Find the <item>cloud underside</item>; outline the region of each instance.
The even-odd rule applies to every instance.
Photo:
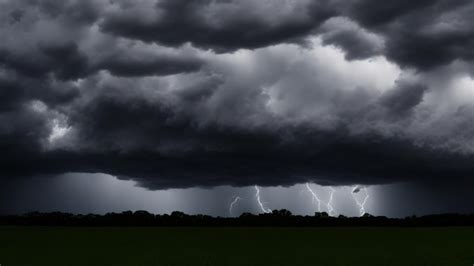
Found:
[[[0,44],[0,175],[4,178],[60,174],[70,172],[105,173],[136,181],[149,189],[226,185],[290,185],[309,181],[327,185],[376,184],[402,181],[467,180],[474,172],[472,161],[474,152],[474,86],[472,61],[474,40],[473,2],[457,0],[395,1],[351,0],[290,1],[218,0],[102,1],[0,0],[0,36],[7,36]]]

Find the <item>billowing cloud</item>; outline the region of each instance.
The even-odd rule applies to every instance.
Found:
[[[69,172],[100,172],[135,180],[149,188],[159,188],[228,185],[288,185],[310,181],[322,184],[376,184],[408,180],[424,182],[446,178],[461,180],[474,173],[471,163],[474,151],[473,69],[469,49],[471,35],[470,2],[422,1],[413,4],[400,0],[384,5],[375,1],[355,0],[342,5],[339,1],[190,1],[64,1],[0,1],[0,34],[7,37],[0,45],[0,115],[1,177],[59,174]]]
[[[172,46],[177,46],[187,43],[191,43],[195,46],[212,49],[218,52],[233,51],[242,48],[257,48],[284,42],[301,42],[325,20],[335,14],[335,10],[329,0],[317,1],[309,1],[305,0],[297,1],[280,0],[276,1],[260,1],[246,0],[242,1],[212,0],[200,0],[196,1],[178,0],[145,1],[119,1],[106,13],[104,21],[100,24],[102,31],[120,36]]]
[[[384,39],[377,35],[362,28],[354,22],[345,17],[335,17],[326,21],[321,27],[323,43],[327,45],[333,45],[341,48],[345,52],[346,58],[350,60],[370,58],[371,57],[383,54],[384,50]]]
[[[465,60],[470,62],[473,58],[472,48],[474,37],[473,19],[471,15],[474,9],[473,1],[459,0],[452,1],[446,0],[400,1],[390,1],[356,0],[354,5],[349,7],[348,16],[352,17],[368,30],[378,33],[386,40],[386,57],[402,66],[413,67],[418,69],[427,70],[450,63],[456,60]]]

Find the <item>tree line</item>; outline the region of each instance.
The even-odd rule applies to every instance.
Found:
[[[390,218],[383,216],[374,216],[367,214],[361,217],[348,217],[341,215],[334,217],[329,216],[326,212],[317,212],[313,215],[301,216],[303,215],[293,215],[290,211],[283,209],[281,210],[275,210],[271,213],[259,214],[244,213],[238,217],[214,217],[206,215],[189,215],[182,212],[176,211],[169,214],[153,214],[146,211],[127,211],[120,213],[108,213],[104,215],[92,214],[87,215],[56,212],[45,213],[33,212],[22,215],[10,215],[0,216],[0,225],[35,226],[35,225],[46,226],[211,226],[284,226],[307,227],[330,226],[390,226],[399,227],[422,226],[474,226],[474,214],[445,214],[421,216],[411,216],[403,218]]]

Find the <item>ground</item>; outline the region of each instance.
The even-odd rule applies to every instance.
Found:
[[[0,266],[33,265],[61,266],[128,265],[134,266],[171,265],[187,265],[191,266],[210,265],[233,265],[237,266],[256,265],[260,266],[271,265],[365,265],[424,265],[469,266],[474,265],[474,228],[145,228],[65,228],[43,227],[0,227]]]

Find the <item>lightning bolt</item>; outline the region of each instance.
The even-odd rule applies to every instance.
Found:
[[[366,213],[365,206],[366,203],[369,197],[368,191],[367,188],[363,187],[365,188],[360,189],[359,186],[355,186],[352,191],[352,193],[351,193],[356,203],[359,208],[359,212],[360,216],[362,216]],[[359,192],[360,191],[364,191],[365,195],[364,199],[361,201],[359,201],[355,195],[355,194]]]
[[[335,189],[331,187],[329,187],[330,191],[329,200],[326,202],[320,199],[310,186],[309,183],[306,183],[306,187],[312,196],[313,203],[317,202],[318,210],[318,212],[321,212],[321,203],[325,204],[329,215],[332,216],[334,216],[335,212],[334,211],[334,207],[332,206],[333,198],[335,191]]]
[[[231,203],[229,207],[229,213],[231,217],[232,215],[232,210],[235,205],[238,201],[242,199],[241,197],[237,196]]]
[[[334,216],[335,214],[334,209],[332,205],[333,200],[333,196],[335,192],[335,189],[332,187],[330,187],[330,194],[329,199],[326,205],[327,207],[328,212],[329,216]]]
[[[261,202],[260,195],[260,190],[258,186],[256,184],[255,186],[256,194],[255,196],[262,212],[267,213],[271,213],[272,211],[271,209],[265,208],[263,203]]]
[[[315,203],[317,202],[318,210],[318,212],[321,212],[321,202],[322,202],[316,194],[311,188],[309,185],[309,183],[306,183],[306,187],[308,191],[309,191],[312,196],[312,200],[314,204]]]

